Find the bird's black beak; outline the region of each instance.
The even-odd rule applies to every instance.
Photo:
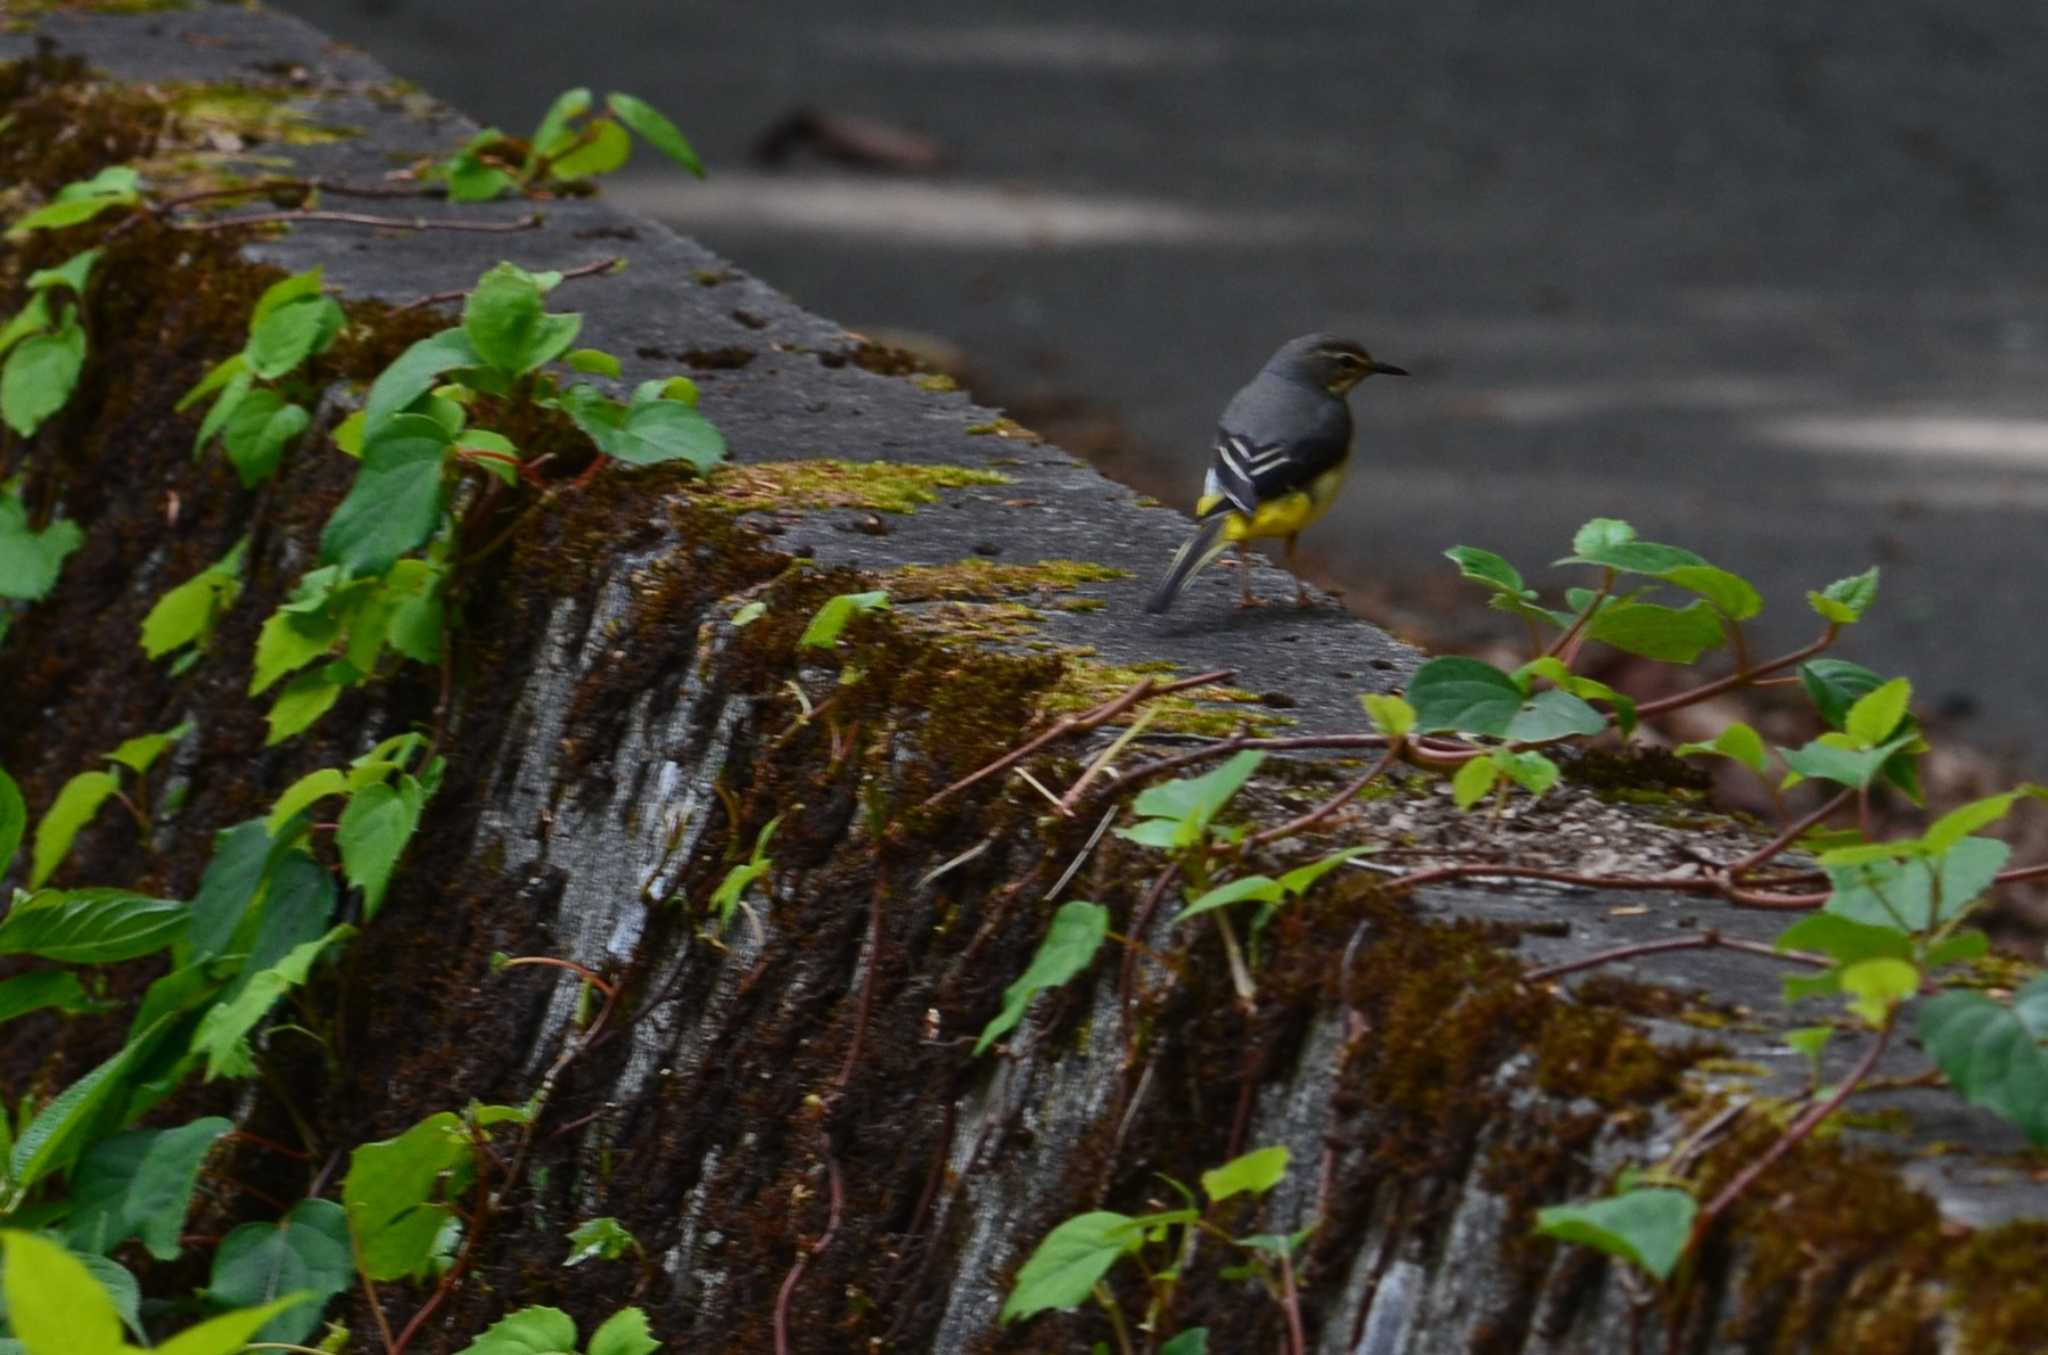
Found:
[[[1373,373],[1400,376],[1406,376],[1410,374],[1407,370],[1390,364],[1374,361],[1367,369],[1368,373]]]

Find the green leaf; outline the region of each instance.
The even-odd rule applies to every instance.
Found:
[[[61,288],[68,288],[79,297],[83,297],[89,276],[103,251],[97,248],[77,253],[60,265],[35,271],[29,275],[26,285],[32,291]]]
[[[581,373],[597,375],[618,379],[622,370],[618,359],[608,352],[592,348],[582,348],[570,351],[565,356],[565,360],[572,369]]]
[[[261,824],[272,835],[300,811],[328,796],[349,793],[350,787],[346,775],[337,768],[323,768],[306,774],[295,781],[281,794]]]
[[[1378,851],[1378,846],[1360,845],[1335,851],[1315,861],[1289,871],[1279,877],[1278,884],[1287,895],[1298,897],[1305,895],[1324,875],[1351,861]]]
[[[351,576],[383,573],[402,555],[424,543],[439,526],[445,505],[442,468],[452,440],[438,423],[421,415],[401,414],[373,427],[365,442],[362,467],[350,492],[329,520],[322,534],[322,559],[342,565]]]
[[[1284,1146],[1273,1146],[1248,1152],[1217,1168],[1203,1172],[1201,1178],[1202,1189],[1213,1205],[1240,1193],[1264,1194],[1284,1179],[1289,1164],[1290,1150]]]
[[[573,1249],[562,1264],[565,1269],[591,1259],[615,1260],[641,1248],[637,1239],[617,1218],[608,1216],[585,1220],[567,1235]]]
[[[577,134],[581,143],[550,161],[548,171],[550,178],[564,181],[607,174],[625,164],[631,154],[631,141],[624,128],[610,118],[598,118],[586,124]]]
[[[417,398],[432,389],[440,375],[451,370],[483,366],[485,360],[476,352],[465,329],[457,326],[415,342],[375,379],[367,396],[364,412],[364,426],[366,435],[408,408]]]
[[[153,1348],[149,1355],[238,1355],[259,1330],[263,1330],[270,1321],[305,1300],[305,1294],[291,1294],[257,1308],[239,1310],[219,1315],[177,1334]]]
[[[594,1331],[587,1347],[587,1355],[648,1355],[662,1344],[652,1337],[647,1317],[641,1308],[629,1306],[617,1311]]]
[[[90,220],[109,209],[132,204],[139,200],[139,175],[132,167],[123,165],[104,169],[92,179],[69,184],[59,190],[53,200],[15,222],[5,233],[10,240],[20,240],[32,231],[61,229]]]
[[[1908,745],[1916,736],[1910,734],[1873,748],[1859,749],[1845,748],[1835,741],[1842,735],[1828,734],[1798,749],[1779,749],[1780,755],[1788,766],[1803,777],[1826,780],[1855,789],[1865,789],[1893,755]]]
[[[1171,820],[1176,826],[1170,846],[1186,849],[1201,841],[1212,820],[1255,772],[1266,756],[1262,751],[1241,751],[1206,774],[1151,785],[1140,792],[1133,804],[1134,812],[1142,818]],[[1144,829],[1142,824],[1126,836]]]
[[[1461,810],[1468,810],[1485,798],[1493,790],[1501,775],[1499,767],[1488,757],[1471,758],[1461,766],[1453,777],[1452,784],[1454,804]]]
[[[202,421],[193,443],[194,458],[201,456],[217,435],[221,433],[243,404],[254,396],[253,375],[244,368],[230,374]]]
[[[46,294],[38,292],[31,295],[24,307],[0,327],[0,355],[4,355],[15,345],[27,337],[51,328],[52,318]]]
[[[485,273],[466,300],[463,326],[473,349],[485,363],[513,376],[521,375],[561,355],[570,345],[581,326],[581,315],[546,315],[542,290],[532,274],[508,262],[502,262]]]
[[[1939,855],[1903,861],[1883,861],[1827,868],[1834,889],[1824,907],[1826,913],[1878,926],[1898,927],[1913,932],[1925,931],[1957,917],[1989,887],[2010,856],[2010,845],[1993,839],[1965,837]]]
[[[1390,739],[1405,736],[1414,730],[1417,718],[1416,710],[1401,696],[1388,694],[1368,693],[1360,695],[1360,703],[1378,731]]]
[[[33,335],[12,348],[0,373],[0,418],[21,437],[28,438],[69,400],[83,366],[86,350],[85,334],[69,314],[56,332]]]
[[[1814,610],[1828,620],[1841,624],[1852,624],[1860,620],[1875,600],[1878,591],[1879,569],[1874,566],[1862,574],[1838,580],[1819,592],[1808,592],[1808,599]]]
[[[751,624],[767,613],[767,605],[763,602],[756,600],[743,605],[730,617],[730,624],[737,629]]]
[[[1115,835],[1143,846],[1164,850],[1174,849],[1178,844],[1181,825],[1180,821],[1167,819],[1145,819],[1128,828],[1118,828],[1114,830]]]
[[[345,686],[332,675],[327,667],[295,677],[277,697],[266,717],[269,729],[264,747],[272,747],[302,732],[313,724],[335,704]]]
[[[101,1010],[101,1005],[88,996],[74,974],[65,970],[36,970],[0,982],[0,1024],[37,1010],[55,1009],[66,1014]],[[5,1126],[0,1124],[0,1135],[4,1135]],[[4,1138],[0,1138],[0,1146],[4,1146]]]
[[[1122,1255],[1142,1247],[1142,1233],[1133,1227],[1131,1217],[1110,1211],[1093,1211],[1072,1217],[1051,1230],[1019,1270],[1012,1291],[999,1312],[1003,1325],[1051,1309],[1070,1309],[1088,1300],[1097,1283]]]
[[[1832,1026],[1814,1026],[1791,1029],[1783,1032],[1786,1045],[1817,1065],[1834,1032]]]
[[[339,822],[336,839],[348,881],[363,890],[364,921],[372,920],[380,908],[398,860],[417,827],[425,794],[415,779],[407,775],[397,788],[384,783],[363,788],[352,797]]]
[[[1263,875],[1255,874],[1243,877],[1207,891],[1198,897],[1188,901],[1172,920],[1176,925],[1199,915],[1247,899],[1257,899],[1271,904],[1282,900],[1283,890],[1278,882]]]
[[[1871,670],[1849,661],[1831,658],[1820,658],[1803,663],[1798,670],[1803,688],[1825,722],[1834,729],[1844,729],[1849,711],[1857,700],[1885,684],[1885,679]]]
[[[1684,1253],[1698,1206],[1685,1191],[1670,1188],[1639,1188],[1601,1200],[1540,1209],[1536,1231],[1541,1234],[1591,1247],[1632,1262],[1660,1280],[1667,1279]]]
[[[65,559],[83,544],[84,534],[78,524],[67,519],[54,521],[41,531],[31,530],[27,509],[18,494],[0,491],[0,597],[36,601],[47,595],[55,585]]]
[[[1626,601],[1604,608],[1589,626],[1587,637],[1628,653],[1664,662],[1687,664],[1695,662],[1701,653],[1719,646],[1726,640],[1718,612],[1703,600],[1679,609],[1652,603]]]
[[[1756,587],[1740,576],[1706,564],[1686,564],[1667,569],[1658,576],[1672,584],[1698,594],[1734,621],[1746,620],[1760,613],[1764,604]]]
[[[69,1185],[74,1209],[64,1223],[67,1242],[80,1250],[105,1253],[138,1234],[151,1255],[163,1262],[180,1255],[180,1238],[201,1168],[215,1143],[233,1126],[225,1117],[207,1117],[173,1129],[124,1133],[99,1142],[81,1157]]]
[[[1405,696],[1415,711],[1417,731],[1424,733],[1445,731],[1502,736],[1524,703],[1525,691],[1508,674],[1480,660],[1453,656],[1433,659],[1422,665],[1411,679]]]
[[[612,113],[629,128],[646,140],[660,152],[697,177],[705,177],[705,168],[690,144],[673,122],[645,102],[629,94],[613,92],[607,95],[607,104]]]
[[[174,411],[181,413],[208,395],[222,389],[235,377],[247,374],[249,365],[246,354],[238,352],[215,364],[197,384],[183,394],[173,406]],[[243,389],[249,388],[245,381]],[[203,440],[194,450],[203,445]]]
[[[343,1204],[360,1250],[360,1267],[372,1280],[394,1280],[426,1273],[434,1261],[436,1239],[453,1214],[446,1201],[460,1197],[474,1179],[474,1151],[463,1118],[450,1111],[430,1115],[396,1138],[362,1144],[353,1150],[343,1185]],[[470,1112],[478,1133],[488,1136],[489,1125],[525,1121],[526,1112],[506,1106],[479,1106]]]
[[[262,885],[272,846],[272,838],[263,821],[248,820],[218,834],[197,895],[191,906],[191,927],[188,939],[196,959],[210,959],[226,948]]]
[[[1454,546],[1443,553],[1458,566],[1462,577],[1482,584],[1491,589],[1533,602],[1537,595],[1527,588],[1518,570],[1503,557],[1484,549],[1464,546]]]
[[[246,1223],[230,1232],[215,1252],[207,1292],[214,1301],[236,1307],[275,1302],[289,1293],[304,1296],[253,1332],[252,1340],[303,1344],[316,1330],[327,1302],[356,1282],[345,1211],[330,1199],[301,1199],[279,1221]]]
[[[430,665],[440,663],[445,626],[443,591],[449,572],[448,568],[418,559],[400,559],[385,575],[381,597],[389,609],[386,633],[391,646],[407,658]]]
[[[1710,742],[1694,742],[1681,744],[1673,750],[1680,757],[1702,754],[1716,754],[1733,759],[1760,776],[1767,775],[1767,750],[1761,737],[1750,725],[1737,721],[1727,726]]]
[[[1159,1355],[1208,1355],[1208,1343],[1209,1327],[1196,1327],[1182,1330],[1159,1347]]]
[[[1917,1016],[1918,1035],[1927,1052],[1962,1097],[1971,1104],[1988,1108],[2015,1124],[2036,1147],[2048,1146],[2048,1051],[2040,1043],[2045,1031],[2040,1021],[2028,1022],[2022,1012],[2039,1013],[2048,985],[2037,977],[2017,993],[2015,1005],[2009,1008],[1976,992],[1947,991],[1920,1004]]]
[[[586,115],[593,106],[592,92],[588,88],[576,87],[565,90],[553,100],[536,129],[531,142],[534,151],[539,154],[553,154],[557,148],[556,144],[571,133],[570,123]]]
[[[1706,562],[1694,553],[1680,548],[1636,540],[1635,530],[1627,523],[1616,519],[1596,518],[1585,524],[1574,537],[1572,555],[1554,563],[1560,564],[1595,564],[1625,572],[1662,576],[1674,569],[1690,566],[1704,566]]]
[[[271,390],[254,390],[237,405],[222,429],[221,440],[244,488],[255,488],[266,482],[277,472],[286,446],[301,435],[310,423],[310,412]]]
[[[132,1035],[118,1052],[85,1074],[43,1107],[15,1141],[7,1172],[14,1187],[24,1191],[45,1177],[68,1169],[90,1142],[87,1133],[113,1098],[130,1090],[125,1081],[132,1066],[153,1054],[158,1038],[171,1018],[165,1015]]]
[[[726,443],[720,431],[696,409],[670,399],[632,406],[617,429],[596,440],[603,453],[628,464],[651,465],[683,460],[699,470],[706,470],[726,459]]]
[[[854,616],[889,608],[889,596],[884,590],[836,595],[822,605],[799,638],[800,646],[827,648],[835,646],[844,629]]]
[[[145,775],[163,751],[192,732],[193,725],[188,721],[172,729],[158,733],[134,737],[123,741],[109,757],[110,761],[129,768],[138,775]]]
[[[1583,699],[1566,691],[1552,689],[1537,693],[1523,702],[1509,722],[1503,736],[1517,742],[1541,743],[1575,735],[1591,735],[1605,732],[1607,720]]]
[[[1056,912],[1046,936],[1023,974],[1005,989],[1003,1008],[984,1028],[972,1052],[977,1057],[995,1041],[1017,1026],[1033,998],[1039,993],[1066,983],[1090,964],[1108,930],[1109,910],[1093,902],[1069,901]]]
[[[1862,747],[1875,747],[1895,735],[1906,716],[1911,696],[1911,684],[1906,678],[1896,678],[1866,693],[1855,701],[1845,716],[1844,731]]]
[[[1984,932],[1974,929],[1963,929],[1928,947],[1923,959],[1926,968],[1932,970],[1954,964],[1969,963],[1982,958],[1990,952],[1990,939]]]
[[[282,377],[331,343],[345,321],[341,307],[330,298],[312,294],[262,312],[253,322],[245,351],[250,368],[257,377],[272,380]]]
[[[258,638],[248,695],[259,695],[287,674],[329,654],[340,636],[341,625],[328,604],[334,595],[328,586],[339,572],[334,566],[305,575],[295,591],[293,600],[266,619]]]
[[[71,964],[107,964],[135,958],[167,948],[183,936],[190,922],[190,911],[182,902],[147,897],[120,888],[98,887],[67,891],[43,890],[19,898],[0,924],[0,954],[34,955]]]
[[[578,1355],[577,1335],[573,1320],[559,1309],[538,1304],[507,1314],[457,1355]]]
[[[1922,845],[1930,851],[1943,851],[1980,829],[2005,818],[2016,801],[2023,796],[2042,796],[2040,788],[2029,785],[2014,790],[1974,801],[1945,814],[1928,828],[1921,838]],[[0,853],[0,861],[4,861],[4,853]]]
[[[1850,1009],[1873,1027],[1883,1027],[1894,1007],[1917,992],[1921,973],[1912,963],[1898,958],[1878,957],[1843,966],[1838,979],[1842,990],[1850,995]]]
[[[1572,672],[1558,658],[1544,655],[1524,665],[1510,676],[1526,693],[1535,677],[1544,678],[1572,696],[1589,700],[1605,700],[1615,709],[1617,726],[1625,736],[1632,732],[1636,722],[1636,701],[1604,683]]]
[[[1561,776],[1561,769],[1550,759],[1534,751],[1511,751],[1503,749],[1492,752],[1491,758],[1501,775],[1505,776],[1533,795],[1539,796],[1555,785]]]
[[[0,769],[0,877],[4,877],[12,863],[25,832],[28,819],[26,804],[17,784],[4,769]]]
[[[101,771],[87,771],[73,776],[60,789],[54,801],[37,825],[29,884],[31,889],[40,887],[58,867],[69,852],[77,834],[97,813],[100,808],[118,789],[118,780],[113,774]]]
[[[141,624],[141,642],[147,657],[153,660],[188,644],[206,644],[219,618],[232,608],[241,593],[248,538],[244,536],[226,556],[198,574],[159,597]]]
[[[6,1313],[14,1335],[30,1355],[121,1355],[126,1349],[120,1318],[112,1299],[83,1263],[57,1243],[28,1232],[10,1229],[0,1232],[0,1247],[4,1247]]]
[[[234,1000],[219,1002],[208,1008],[191,1040],[191,1052],[206,1056],[205,1081],[221,1076],[252,1077],[257,1070],[245,1039],[284,994],[303,984],[319,956],[329,947],[356,934],[356,928],[344,924],[315,939],[296,946],[274,965],[253,973]]]
[[[294,304],[322,299],[325,272],[320,264],[306,271],[286,277],[270,285],[260,296],[250,315],[248,331],[252,339],[274,313]]]
[[[1803,950],[1820,952],[1840,965],[1872,958],[1909,959],[1913,949],[1911,936],[1897,927],[1867,923],[1827,912],[1808,914],[1787,928],[1773,943],[1776,950]]]

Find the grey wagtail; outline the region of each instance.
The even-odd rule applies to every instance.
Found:
[[[1195,574],[1233,543],[1244,556],[1250,539],[1282,536],[1291,570],[1299,534],[1329,509],[1346,474],[1353,425],[1346,397],[1352,387],[1373,373],[1407,376],[1403,368],[1376,361],[1360,344],[1325,334],[1310,334],[1284,343],[1255,377],[1232,398],[1221,415],[1212,463],[1195,509],[1199,526],[1174,556],[1171,567],[1146,606],[1147,612],[1165,612]],[[1241,558],[1242,606],[1258,605],[1251,592],[1249,563]],[[1297,604],[1309,606],[1307,588],[1298,580]]]

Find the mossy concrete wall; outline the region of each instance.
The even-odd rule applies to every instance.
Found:
[[[202,732],[175,770],[187,793],[144,837],[115,821],[89,828],[60,883],[124,883],[190,898],[215,829],[259,813],[290,780],[409,727],[443,725],[450,772],[383,911],[311,999],[333,1021],[333,1059],[278,1046],[279,1087],[192,1089],[170,1111],[230,1110],[252,1132],[340,1151],[471,1100],[522,1102],[574,1037],[575,979],[544,967],[493,974],[493,951],[560,956],[618,977],[626,1012],[559,1077],[528,1193],[499,1220],[478,1267],[416,1349],[453,1351],[511,1306],[548,1302],[589,1321],[632,1298],[674,1350],[770,1350],[783,1285],[789,1350],[1077,1351],[1108,1334],[1094,1313],[1000,1329],[994,1317],[1021,1256],[1070,1213],[1166,1205],[1160,1174],[1191,1181],[1241,1147],[1286,1143],[1294,1169],[1243,1232],[1320,1224],[1301,1263],[1309,1344],[1318,1352],[2015,1351],[2039,1348],[2048,1209],[2019,1141],[1996,1123],[1924,1088],[1869,1098],[1884,1111],[1800,1149],[1731,1214],[1682,1286],[1649,1294],[1594,1254],[1532,1238],[1533,1208],[1601,1190],[1624,1163],[1661,1160],[1734,1098],[1758,1103],[1696,1168],[1725,1181],[1774,1134],[1768,1100],[1800,1085],[1769,967],[1697,951],[1563,987],[1524,982],[1525,967],[1700,927],[1767,939],[1778,923],[1681,897],[1471,886],[1392,896],[1374,870],[1345,871],[1266,930],[1256,1004],[1238,1005],[1216,937],[1146,903],[1158,857],[1098,831],[1113,795],[1065,818],[1016,778],[920,806],[1053,713],[1112,694],[1144,671],[1236,670],[1224,699],[1184,701],[1161,726],[1181,744],[1238,728],[1305,734],[1358,730],[1357,693],[1397,687],[1418,656],[1332,605],[1235,612],[1230,578],[1207,578],[1163,621],[1139,613],[1144,590],[1187,526],[692,244],[592,198],[563,198],[524,234],[407,233],[309,225],[277,237],[132,232],[112,243],[87,307],[94,362],[72,408],[8,464],[88,534],[55,595],[17,619],[0,658],[0,756],[37,808],[120,737],[194,718]],[[321,369],[337,418],[350,388],[446,316],[392,305],[467,284],[497,259],[566,270],[615,253],[631,268],[555,294],[587,317],[582,341],[628,356],[626,380],[690,371],[738,466],[710,480],[616,469],[524,518],[463,599],[449,681],[415,668],[347,700],[304,738],[266,750],[261,710],[243,696],[255,630],[304,569],[351,464],[308,450],[265,490],[242,492],[217,459],[195,465],[174,397],[239,343],[248,305],[276,271],[322,264],[359,323]],[[270,171],[366,183],[473,130],[301,25],[256,9],[210,6],[125,16],[51,11],[0,39],[0,56],[27,57],[42,36],[104,76],[47,57],[0,82],[16,122],[0,153],[20,192],[39,195],[111,161],[154,156],[160,188],[219,166],[163,145],[149,86],[172,80],[258,86],[340,135],[243,144]],[[1450,813],[1437,787],[1418,779],[1351,807],[1272,864],[1361,840],[1402,851],[1510,853],[1525,844],[1651,872],[1743,850],[1745,829],[1672,798],[1617,804],[1578,784],[1496,822]],[[1000,1055],[972,1057],[973,1040],[1066,898],[1100,900],[1133,941],[1034,1010]],[[141,657],[135,630],[154,598],[252,534],[250,585],[202,664],[176,678]],[[66,1083],[119,1042],[118,1026],[30,1017],[0,1059],[5,1097]],[[1211,1326],[1213,1351],[1275,1349],[1281,1312],[1201,1254],[1169,1321]],[[1276,760],[1245,794],[1248,815],[1276,821],[1329,792],[1343,768]],[[567,1227],[607,1213],[626,1221],[657,1264],[561,1267]],[[858,620],[831,655],[796,642],[824,598],[868,586],[897,593],[896,613]],[[775,817],[774,872],[723,932],[702,905]],[[251,1153],[231,1169],[277,1199],[305,1191],[312,1173]],[[513,219],[532,204],[406,204],[406,213]],[[36,240],[8,251],[5,286],[69,252]],[[266,1214],[252,1198],[226,1195],[205,1231]],[[1038,767],[1069,783],[1109,734]],[[373,1328],[359,1295],[333,1308],[363,1338]],[[159,1269],[151,1293],[199,1278]]]

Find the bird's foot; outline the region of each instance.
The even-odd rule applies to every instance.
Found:
[[[1267,605],[1266,600],[1254,595],[1247,593],[1241,596],[1236,605],[1241,610],[1257,609]]]
[[[1314,606],[1313,600],[1306,586],[1298,587],[1296,602],[1297,607],[1301,609],[1308,609]]]

